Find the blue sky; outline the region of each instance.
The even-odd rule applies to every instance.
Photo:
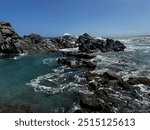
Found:
[[[78,35],[86,32],[96,36],[118,36],[129,35],[146,34],[150,34],[150,0],[0,0],[0,21],[7,21],[11,23],[15,29],[20,35],[24,35],[32,33],[37,33],[43,36],[56,36],[61,35],[66,32]]]

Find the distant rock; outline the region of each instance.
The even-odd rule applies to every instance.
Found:
[[[88,34],[86,33],[80,36],[79,37],[76,42],[76,44],[79,44],[79,50],[82,52],[94,52],[99,50],[99,51],[103,52],[116,51],[114,52],[124,51],[125,47],[126,48],[123,43],[122,43],[119,41],[115,41],[112,39],[108,39],[105,41],[106,40],[95,39]]]
[[[107,51],[116,51],[114,52],[124,51],[125,47],[126,48],[124,44],[119,41],[115,41],[112,39],[107,39],[106,41],[106,45],[105,46]]]
[[[51,40],[54,44],[56,46],[60,49],[69,48],[74,48],[78,46],[75,44],[77,39],[76,37],[69,35],[64,35],[63,37],[59,37],[51,39]]]

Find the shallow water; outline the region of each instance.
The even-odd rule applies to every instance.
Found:
[[[56,53],[49,53],[51,54],[38,55],[28,56],[24,56],[8,57],[4,59],[0,59],[0,103],[11,104],[24,104],[31,105],[36,108],[40,110],[42,112],[71,112],[74,106],[77,105],[79,97],[79,92],[83,90],[84,92],[85,88],[84,89],[83,86],[78,83],[78,79],[77,75],[81,75],[79,74],[82,73],[82,70],[74,69],[72,69],[66,66],[63,66],[57,63],[57,59],[58,57],[62,57],[63,55]]]

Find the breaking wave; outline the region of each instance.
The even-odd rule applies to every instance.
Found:
[[[70,91],[83,92],[83,93],[88,91],[81,83],[80,85],[80,81],[85,79],[79,78],[81,77],[76,75],[78,74],[74,74],[79,72],[72,72],[70,68],[71,67],[63,66],[56,68],[57,69],[52,69],[52,72],[45,75],[42,75],[34,79],[32,79],[29,83],[25,84],[34,88],[35,92],[42,92],[50,94],[64,93],[62,92],[66,91]],[[43,64],[48,64],[53,60],[51,59],[45,59],[44,61],[43,59]]]

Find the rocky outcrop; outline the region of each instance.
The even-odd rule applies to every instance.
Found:
[[[103,113],[108,112],[106,113],[113,112],[150,112],[150,110],[149,105],[144,104],[145,97],[149,99],[150,99],[150,97],[139,89],[136,85],[140,84],[144,84],[149,86],[150,87],[149,81],[150,79],[149,79],[145,77],[142,78],[140,77],[129,79],[128,81],[124,81],[121,77],[114,74],[108,73],[106,72],[100,75],[96,74],[97,73],[86,72],[85,74],[86,82],[87,80],[89,90],[93,93],[89,94],[82,94],[80,98],[80,106],[81,108],[75,112],[101,112]]]
[[[54,38],[44,38],[37,34],[32,34],[27,36],[21,37],[17,34],[13,28],[10,23],[4,22],[0,22],[0,54],[10,55],[13,54],[17,54],[26,53],[31,54],[40,53],[56,51],[59,51],[59,49],[70,48],[76,47],[75,40],[76,42],[77,38],[73,36],[69,35],[66,35],[62,37]]]
[[[72,68],[84,68],[95,69],[96,67],[96,63],[89,60],[85,60],[81,59],[80,60],[72,59],[72,60],[65,58],[58,58],[58,63],[60,63],[66,65],[67,65]]]
[[[131,85],[142,84],[150,86],[150,79],[146,77],[130,77],[128,81],[127,82]]]
[[[125,47],[126,48],[123,43],[122,43],[119,41],[115,41],[112,39],[107,39],[106,41],[98,39],[95,39],[88,34],[86,33],[80,36],[79,37],[76,42],[76,44],[79,44],[79,50],[82,52],[94,52],[99,50],[99,51],[103,52],[116,51],[114,52],[124,51]]]
[[[69,48],[74,48],[78,46],[75,44],[75,43],[77,39],[75,36],[67,35],[66,35],[62,37],[52,38],[51,40],[56,47],[60,49]]]
[[[23,50],[21,49],[22,41],[20,37],[18,35],[14,30],[10,24],[11,23],[1,22],[0,23],[0,53],[7,54],[15,54],[22,53]]]
[[[112,40],[113,39],[107,39],[106,41],[97,39],[95,39],[88,34],[86,33],[82,35],[78,38],[74,36],[70,35],[65,35],[61,37],[51,38],[44,38],[37,34],[32,34],[27,36],[21,37],[17,34],[13,28],[10,23],[4,22],[0,22],[0,54],[7,54],[5,55],[16,54],[26,53],[30,54],[48,52],[55,51],[59,51],[59,49],[70,48],[74,48],[79,46],[79,48],[80,54],[75,54],[75,56],[84,56],[85,58],[85,53],[90,52],[92,53],[98,51],[98,50],[103,52],[114,51],[122,51],[126,48],[125,47],[121,42]]]

